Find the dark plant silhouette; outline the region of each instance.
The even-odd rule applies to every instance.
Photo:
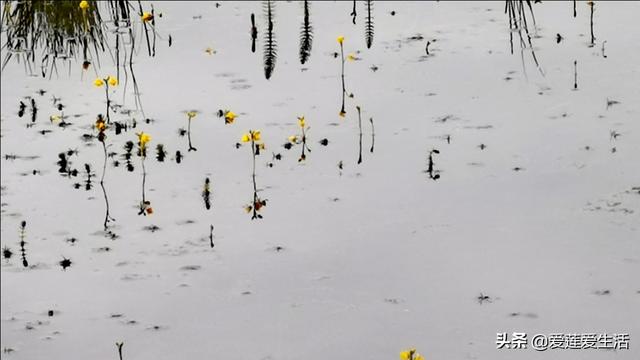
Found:
[[[146,156],[147,144],[151,139],[150,135],[143,132],[137,133],[138,139],[138,154],[141,158],[142,176],[142,199],[139,206],[139,210],[138,215],[149,215],[153,214],[153,209],[151,206],[151,202],[146,199],[146,193],[145,189],[147,172],[146,174],[145,162]]]
[[[105,217],[103,223],[104,231],[108,231],[108,226],[110,221],[115,221],[115,219],[110,216],[110,208],[109,201],[107,193],[104,182],[106,174],[108,155],[107,151],[106,138],[106,132],[107,126],[102,116],[103,115],[98,115],[95,126],[98,131],[98,139],[102,146],[104,159],[101,179],[100,184],[102,190],[105,203]]]
[[[351,13],[350,14],[352,17],[352,22],[355,26],[356,22],[357,13],[356,8],[356,0],[353,0],[353,8]]]
[[[11,249],[9,247],[5,246],[2,250],[3,258],[8,261],[13,255],[13,253]]]
[[[541,74],[544,75],[537,58],[532,44],[531,35],[528,28],[527,13],[525,7],[525,2],[529,9],[529,13],[535,30],[536,26],[535,17],[534,15],[532,5],[530,0],[507,0],[505,4],[505,13],[507,13],[509,18],[510,38],[510,50],[513,55],[513,36],[514,32],[518,34],[520,40],[521,52],[524,65],[524,50],[528,48],[531,52],[535,64]],[[522,31],[522,30],[524,30],[524,36]]]
[[[263,59],[265,75],[266,79],[270,79],[275,67],[277,56],[277,48],[275,36],[274,31],[274,9],[275,5],[271,0],[267,0],[264,4],[264,9],[267,20],[267,31],[265,34],[264,44]]]
[[[116,346],[118,351],[119,359],[119,360],[123,360],[122,350],[124,343],[122,342],[116,342]]]
[[[371,127],[372,135],[371,133],[372,141],[370,151],[372,153],[374,152],[375,138],[375,130],[373,118],[370,118]]]
[[[359,154],[357,164],[363,163],[362,162],[362,133],[361,114],[361,110],[360,106],[356,106],[356,107],[358,114],[359,137]]]
[[[295,145],[301,145],[301,154],[297,162],[302,162],[306,160],[306,152],[312,152],[307,143],[307,136],[306,131],[310,128],[306,127],[305,117],[301,115],[298,119],[298,124],[301,129],[301,136],[295,135],[289,136],[288,141],[284,146],[287,150],[291,149]],[[279,160],[278,155],[273,157]]]
[[[439,179],[440,177],[439,171],[435,170],[434,167],[433,154],[439,154],[439,150],[435,149],[434,149],[429,152],[428,157],[428,167],[426,171],[426,172],[429,176],[430,179],[435,180]]]
[[[367,48],[371,48],[373,42],[374,32],[374,26],[372,14],[373,0],[366,0],[366,11],[367,13],[365,19],[365,39]]]
[[[211,193],[210,188],[210,181],[209,177],[207,177],[204,184],[202,194],[203,199],[205,206],[205,207],[208,211],[211,207],[210,196]]]
[[[250,130],[249,132],[244,134],[241,139],[242,143],[251,143],[252,159],[252,172],[253,194],[253,200],[251,204],[245,206],[245,211],[252,214],[252,220],[257,219],[262,219],[262,215],[258,213],[265,206],[268,200],[259,198],[258,193],[256,179],[256,158],[265,147],[264,143],[261,140],[261,132],[258,130]],[[240,147],[239,142],[236,147]]]
[[[252,23],[251,34],[252,44],[251,49],[252,53],[255,53],[256,49],[257,32],[257,28],[255,22],[255,16],[252,12],[251,17],[251,25]]]
[[[188,130],[187,128],[188,143],[189,149],[188,147],[188,152],[193,151],[197,151],[197,150],[193,145],[192,147],[191,136],[191,122],[193,118],[197,115],[197,111],[189,111],[185,114],[187,114],[188,120]]]
[[[593,28],[593,20],[595,4],[593,1],[588,1],[587,4],[589,5],[590,9],[590,31],[591,41],[590,46],[594,46],[595,44],[595,38]]]
[[[25,247],[26,243],[25,241],[26,233],[26,221],[23,220],[21,223],[19,237],[20,235],[20,248],[23,267],[29,267],[28,262],[26,256],[26,251]]]
[[[305,64],[309,57],[311,52],[313,36],[313,29],[310,20],[310,6],[309,1],[305,0],[303,5],[304,7],[304,17],[303,22],[301,27],[300,38],[300,60],[301,64]]]

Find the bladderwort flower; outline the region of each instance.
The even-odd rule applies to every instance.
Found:
[[[138,215],[150,215],[153,213],[153,209],[151,207],[151,202],[146,199],[145,185],[146,183],[146,173],[145,164],[147,144],[151,141],[151,136],[147,133],[141,132],[136,134],[138,138],[138,145],[139,149],[138,153],[141,158],[141,163],[143,172],[142,185],[142,199],[139,206],[139,211]]]
[[[403,360],[424,360],[424,357],[420,354],[416,352],[416,349],[408,349],[410,350],[401,351],[400,354],[400,359]]]
[[[144,12],[141,17],[141,18],[143,22],[147,22],[152,21],[154,17],[153,14],[152,14],[148,12]]]
[[[80,1],[79,5],[80,9],[83,9],[81,10],[86,11],[89,7],[89,2],[85,0],[81,1]]]
[[[261,134],[260,130],[251,130],[247,133],[244,133],[241,138],[241,143],[251,143],[252,157],[252,172],[253,194],[253,200],[251,204],[244,207],[245,211],[248,213],[252,213],[252,220],[258,218],[262,218],[262,215],[258,213],[262,207],[266,206],[266,199],[262,199],[258,197],[258,194],[256,180],[256,156],[260,155],[260,151],[265,149],[265,145],[261,140]]]
[[[99,87],[105,86],[105,93],[107,105],[106,114],[107,119],[107,123],[110,123],[110,106],[111,104],[109,96],[109,86],[114,87],[118,85],[118,79],[115,77],[110,75],[105,78],[98,78],[94,80],[94,86]]]
[[[232,124],[236,118],[237,116],[235,113],[229,110],[230,111],[226,111],[224,115],[225,120],[225,124]]]

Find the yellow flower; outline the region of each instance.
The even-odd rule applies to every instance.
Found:
[[[357,56],[356,58],[355,54],[351,53],[349,55],[348,53],[347,60],[349,61],[353,61],[357,60]]]
[[[403,360],[424,360],[424,357],[416,352],[416,349],[408,349],[410,350],[401,351],[400,354],[400,359]]]
[[[252,140],[255,141],[260,141],[261,137],[261,132],[258,130],[252,132]]]
[[[99,118],[96,122],[95,124],[96,128],[100,131],[104,131],[106,128],[106,124],[102,118]]]
[[[300,116],[302,117],[298,117],[298,123],[301,128],[304,128],[305,126],[305,120],[304,116]]]
[[[188,111],[187,114],[188,117],[191,118],[196,117],[197,113],[196,111]]]
[[[231,111],[227,111],[225,114],[225,124],[229,124],[233,123],[237,115]]]
[[[142,18],[142,21],[147,22],[153,20],[153,16],[154,17],[151,13],[147,12],[144,12],[141,18]]]
[[[104,80],[99,78],[98,77],[95,81],[94,79],[94,84],[96,87],[100,87],[104,85]]]
[[[339,114],[340,117],[344,118],[346,114],[347,113],[341,110]]]
[[[137,135],[139,139],[139,143],[141,148],[145,148],[147,143],[151,140],[151,138],[149,134],[142,132],[138,133],[137,134]]]
[[[118,85],[118,81],[117,78],[113,77],[114,76],[109,76],[107,79],[108,84],[111,86],[116,86]]]
[[[341,46],[343,43],[345,38],[343,37],[345,36],[340,35],[342,36],[338,36],[337,39],[338,42]]]
[[[290,143],[297,143],[298,141],[298,137],[295,135],[291,135],[293,136],[289,136],[288,139]]]
[[[241,141],[246,143],[247,142],[251,141],[251,136],[252,135],[244,133],[246,134],[243,134],[242,139],[241,137]]]
[[[252,210],[253,209],[252,206],[248,205],[244,207],[244,209],[246,213],[250,213]]]
[[[89,2],[84,0],[79,3],[79,5],[80,9],[85,10],[89,8]]]
[[[266,149],[266,145],[264,143],[261,143],[257,144],[257,145],[259,149],[264,150]]]
[[[62,119],[61,116],[57,115],[51,115],[50,117],[50,121],[53,122],[57,122],[61,120]]]

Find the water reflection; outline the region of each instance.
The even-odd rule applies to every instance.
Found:
[[[274,31],[274,12],[275,2],[268,0],[264,4],[264,9],[267,20],[267,30],[265,34],[263,56],[263,60],[265,76],[266,79],[270,79],[275,67],[277,56],[277,49]]]
[[[302,26],[301,25],[299,52],[300,60],[301,64],[305,64],[309,57],[311,52],[313,36],[313,29],[310,20],[310,6],[309,1],[305,0],[303,6],[304,10],[304,14]]]

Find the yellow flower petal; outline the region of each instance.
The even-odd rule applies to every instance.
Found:
[[[410,360],[410,351],[404,351],[400,352],[400,359],[403,360]]]
[[[251,136],[248,134],[243,134],[243,137],[242,135],[241,141],[246,143],[247,142],[251,141]]]
[[[137,134],[139,141],[140,147],[144,148],[149,141],[151,141],[151,137],[149,134],[142,132],[138,133]]]
[[[303,128],[305,127],[305,120],[304,116],[300,116],[302,117],[298,117],[298,122],[300,127]]]
[[[227,111],[225,114],[225,122],[226,124],[230,124],[233,123],[233,122],[237,116],[236,114],[231,111]]]
[[[357,60],[356,56],[352,53],[350,53],[349,55],[348,53],[347,60],[349,61],[353,61]]]
[[[104,80],[99,78],[98,77],[95,81],[94,79],[94,84],[96,87],[100,87],[104,85]]]
[[[299,138],[295,135],[293,135],[288,137],[289,142],[293,143],[297,143],[298,139]]]
[[[188,111],[187,114],[188,117],[191,118],[195,117],[197,114],[197,112],[195,111]]]
[[[109,76],[107,80],[108,84],[111,86],[116,86],[118,85],[118,81],[117,78],[113,77],[114,76]]]
[[[343,44],[345,37],[341,35],[342,36],[338,36],[337,38],[337,42],[341,45]]]
[[[80,9],[85,10],[89,8],[89,2],[84,0],[79,3],[79,5]]]
[[[260,141],[261,137],[261,132],[259,130],[252,132],[252,139],[255,141]]]
[[[424,360],[424,358],[421,354],[417,354],[415,355],[413,360]]]
[[[148,12],[144,12],[141,18],[142,18],[142,21],[147,22],[153,20],[153,16],[152,14]]]

